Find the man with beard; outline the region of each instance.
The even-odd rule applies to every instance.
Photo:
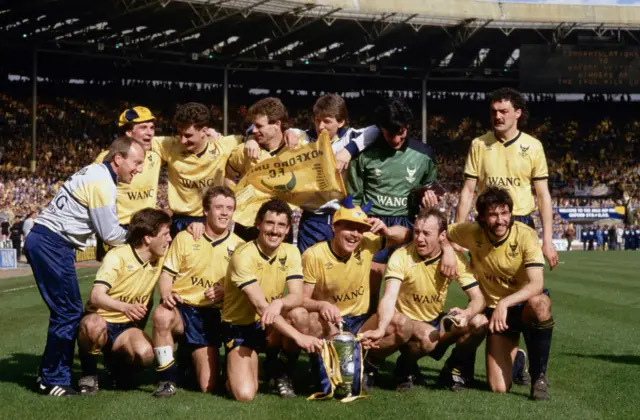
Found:
[[[535,400],[545,400],[549,398],[546,374],[554,322],[551,312],[551,300],[544,286],[544,260],[536,232],[521,222],[515,221],[512,213],[514,204],[507,190],[492,186],[486,188],[478,197],[476,204],[479,222],[454,224],[448,228],[448,239],[470,251],[473,267],[487,304],[485,315],[489,321],[486,352],[488,382],[493,392],[508,392],[512,384],[512,373],[521,332],[524,337],[529,351],[531,379],[531,398]],[[452,353],[447,363],[451,371],[456,369],[468,377],[475,355],[457,348]]]

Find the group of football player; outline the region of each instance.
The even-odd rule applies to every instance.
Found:
[[[176,136],[155,136],[155,117],[148,108],[137,106],[123,111],[118,122],[122,134],[94,162],[69,178],[36,221],[24,247],[42,297],[50,311],[47,341],[39,372],[39,393],[55,396],[94,395],[99,391],[98,360],[101,354],[114,387],[124,389],[136,386],[136,370],[156,364],[157,397],[175,396],[178,386],[195,386],[203,392],[220,391],[239,401],[252,401],[259,389],[259,353],[265,353],[263,374],[272,389],[283,397],[296,397],[295,379],[300,352],[315,353],[338,331],[352,333],[366,350],[362,386],[369,393],[384,359],[399,350],[394,375],[397,390],[407,391],[424,381],[417,361],[426,355],[440,361],[452,345],[437,382],[455,392],[474,386],[476,350],[486,337],[486,377],[492,392],[509,392],[513,383],[531,386],[531,399],[548,400],[547,367],[554,324],[549,293],[544,287],[544,257],[552,269],[559,261],[552,243],[552,217],[546,161],[541,142],[519,130],[528,115],[521,93],[504,87],[488,95],[493,130],[473,140],[464,169],[465,180],[453,225],[436,207],[442,193],[430,148],[407,135],[413,116],[406,103],[394,98],[376,109],[374,126],[361,129],[349,127],[346,102],[335,93],[319,97],[313,108],[315,123],[311,130],[290,127],[286,108],[278,98],[263,98],[249,108],[247,118],[252,127],[242,135],[222,136],[211,128],[210,110],[200,103],[180,105],[173,119]],[[237,182],[259,163],[316,140],[323,131],[327,132],[349,196],[314,208],[303,208],[296,239],[292,238],[292,210],[284,194],[264,202],[256,212],[253,227],[234,223]],[[94,234],[110,247],[97,273],[87,304],[83,305],[74,264],[75,249],[85,247]],[[169,213],[155,208],[160,168],[167,164]],[[467,306],[445,308],[450,281],[456,280],[468,298]],[[77,342],[82,372],[77,391],[71,385],[71,369]],[[539,200],[543,237],[541,246],[531,215],[535,208],[532,187]],[[464,222],[472,208],[477,186],[476,222]],[[319,367],[311,357],[311,383],[318,383]],[[152,321],[151,338],[144,332],[148,319]],[[528,353],[519,348],[522,333]],[[154,306],[156,285],[161,300]],[[219,354],[221,344],[225,352],[224,364]]]

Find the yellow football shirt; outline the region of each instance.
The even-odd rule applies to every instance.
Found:
[[[532,182],[548,180],[548,169],[543,147],[540,141],[525,133],[521,132],[512,140],[505,142],[498,141],[493,132],[489,132],[484,135],[473,140],[465,162],[464,177],[478,180],[478,195],[488,186],[497,186],[507,189],[511,195],[514,202],[513,215],[526,216],[535,210],[535,204],[532,192]]]
[[[242,289],[247,286],[257,282],[269,303],[284,296],[286,283],[290,281],[303,281],[300,253],[295,245],[282,243],[274,256],[267,256],[261,251],[256,241],[251,241],[237,248],[232,257],[224,284],[225,295],[222,314],[222,321],[237,325],[250,325],[260,319],[254,307]]]
[[[369,311],[370,297],[370,284],[369,280],[371,263],[375,254],[386,246],[386,238],[368,233],[365,234],[359,246],[351,255],[342,258],[338,256],[332,248],[330,241],[324,241],[316,244],[305,251],[302,260],[304,283],[315,285],[312,299],[319,301],[326,301],[331,303],[339,309],[342,316],[355,316],[365,314]]]
[[[444,310],[449,287],[451,280],[440,273],[439,266],[441,254],[433,258],[425,259],[418,255],[414,244],[409,244],[395,251],[389,260],[385,274],[385,281],[396,280],[402,281],[396,304],[396,310],[413,320],[430,322],[437,318]],[[456,253],[458,274],[456,280],[464,291],[479,286],[465,259],[460,253]]]
[[[218,283],[223,284],[231,257],[236,248],[245,243],[242,239],[230,232],[224,238],[214,241],[205,234],[196,242],[190,233],[184,231],[175,236],[164,262],[163,271],[174,277],[172,291],[178,294],[186,304],[199,307],[212,305],[211,301],[205,298],[204,291]],[[221,303],[214,306],[221,307]]]
[[[116,204],[118,220],[121,225],[128,225],[133,214],[142,209],[147,208],[155,208],[158,188],[159,176],[162,162],[158,154],[152,151],[146,151],[143,167],[143,172],[134,176],[131,184],[122,183],[118,183],[117,188],[117,199]],[[94,162],[97,164],[102,163],[108,153],[107,149],[98,155]]]
[[[544,268],[544,259],[539,241],[536,232],[529,227],[519,222],[514,222],[507,235],[499,241],[492,240],[478,223],[466,223],[451,224],[448,229],[448,236],[450,240],[468,249],[471,255],[471,264],[487,302],[488,307],[494,308],[499,300],[510,295],[519,290],[529,281],[526,272],[527,268]]]
[[[112,298],[119,301],[132,304],[149,304],[155,286],[161,274],[162,260],[154,262],[148,261],[144,263],[132,246],[126,245],[111,250],[107,253],[101,266],[96,275],[95,285],[105,285],[108,289],[108,295]],[[126,323],[131,322],[124,313],[99,309],[88,303],[86,310],[90,313],[96,313],[110,323]]]
[[[168,199],[170,209],[177,215],[197,217],[203,216],[202,198],[205,192],[209,187],[223,185],[225,168],[227,160],[234,147],[242,142],[243,138],[239,136],[226,136],[217,140],[209,139],[206,147],[202,152],[195,154],[184,151],[178,137],[153,137],[153,149],[168,166]]]
[[[269,158],[276,156],[282,151],[286,150],[286,146],[283,141],[282,145],[271,151],[261,148],[260,150],[260,154],[257,160],[250,159],[245,153],[244,149],[244,145],[239,145],[235,147],[231,153],[227,162],[232,169],[239,174],[238,179],[242,178],[246,173],[258,163]]]

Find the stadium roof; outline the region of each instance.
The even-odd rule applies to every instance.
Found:
[[[331,79],[333,83],[356,87],[413,87],[428,74],[431,88],[470,89],[479,83],[509,84],[518,82],[519,48],[522,44],[567,44],[636,45],[640,43],[640,7],[539,4],[545,0],[530,0],[525,4],[512,1],[474,0],[421,1],[405,0],[190,0],[106,0],[91,2],[84,0],[31,0],[0,11],[0,46],[3,55],[11,55],[0,63],[0,73],[31,74],[33,49],[39,50],[38,71],[43,77],[58,78],[91,77],[97,79],[130,78],[168,80],[221,80],[222,68],[231,70],[234,83],[250,80],[253,84],[303,86],[317,80],[326,82],[328,76],[346,76]]]

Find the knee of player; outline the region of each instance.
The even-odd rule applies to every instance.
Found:
[[[134,351],[136,360],[141,364],[145,366],[151,365],[153,362],[155,357],[152,345],[146,340],[135,344]]]
[[[106,332],[106,324],[102,318],[97,315],[93,314],[83,318],[80,325],[80,330],[83,336],[95,342]]]
[[[488,327],[489,322],[485,315],[479,314],[470,319],[469,326],[471,327],[471,331],[474,335],[479,334],[485,333]]]
[[[298,330],[309,325],[309,314],[307,310],[301,307],[297,307],[289,311],[286,317],[287,320]]]
[[[173,310],[170,310],[161,305],[154,310],[153,315],[153,329],[156,331],[166,331],[171,329],[171,325],[174,319],[175,314]]]
[[[401,338],[406,341],[411,337],[412,333],[412,324],[410,319],[406,316],[400,313],[396,313],[393,318],[391,324],[392,329],[393,333],[396,337]]]
[[[548,319],[551,315],[551,300],[548,296],[544,294],[540,294],[529,299],[527,305],[532,309],[534,314],[538,321],[543,321]]]
[[[232,392],[233,395],[236,400],[242,402],[247,402],[252,401],[255,397],[257,391],[254,387],[249,384],[241,385],[238,389],[233,389]]]

